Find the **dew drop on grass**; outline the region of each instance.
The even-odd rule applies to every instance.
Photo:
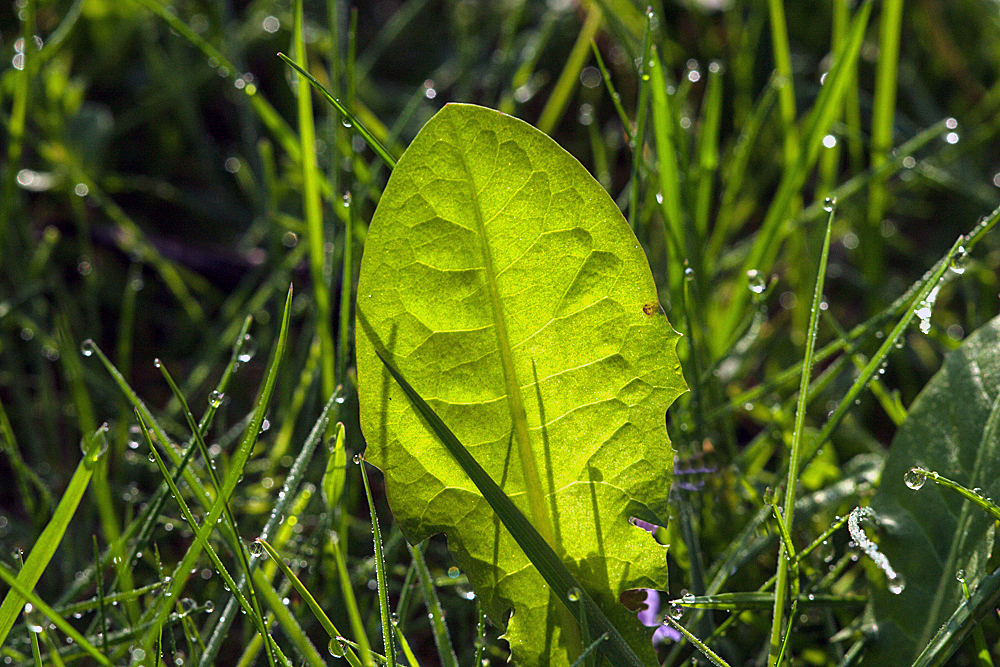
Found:
[[[221,405],[225,396],[224,392],[220,392],[217,390],[213,390],[209,396],[209,403],[211,407],[215,408],[219,408]]]
[[[916,468],[912,468],[904,474],[904,482],[907,487],[913,490],[918,490],[926,483],[926,477],[917,472]]]
[[[204,608],[205,613],[211,614],[214,610],[214,603],[211,601],[206,601]]]
[[[747,271],[748,287],[753,294],[762,294],[766,287],[766,281],[759,271],[752,269]]]
[[[42,615],[34,608],[33,604],[29,602],[24,605],[23,611],[24,619],[29,631],[36,633],[41,633],[44,629],[42,624],[43,620]]]
[[[81,343],[81,352],[85,357],[89,357],[93,355],[96,346],[93,340],[88,338]]]
[[[824,201],[823,206],[824,211],[829,213],[833,211],[836,205],[836,198],[827,197]]]
[[[957,581],[963,584],[967,583],[966,582],[964,569],[959,569],[955,575]]]
[[[162,367],[162,363],[160,359],[159,358],[155,358],[153,363],[155,367],[159,369],[160,368]]]
[[[397,612],[392,612],[390,616],[390,620],[393,625],[398,625],[399,621],[399,616]]]
[[[237,358],[240,362],[245,363],[250,361],[255,355],[257,350],[256,343],[250,334],[246,334],[244,337],[243,344]]]
[[[262,544],[259,540],[256,540],[249,545],[249,553],[253,556],[259,558],[266,558],[267,554]]]
[[[353,460],[355,464],[359,464],[363,461],[363,457],[361,453],[356,453],[353,458]]]
[[[693,604],[695,600],[695,595],[689,592],[682,595],[681,601],[686,604]]]
[[[966,271],[968,259],[968,251],[963,246],[959,246],[955,254],[951,256],[949,263],[950,270],[957,275],[962,275]]]
[[[341,639],[339,638],[332,638],[328,645],[328,651],[332,657],[343,658],[346,651]]]
[[[571,587],[567,592],[567,599],[571,602],[578,602],[581,598],[581,592],[579,588],[575,587]]]
[[[905,580],[902,574],[895,572],[895,576],[889,577],[888,580],[887,587],[890,593],[897,595],[903,592],[905,588]]]
[[[681,606],[675,603],[671,603],[669,607],[668,613],[671,618],[675,620],[679,620],[683,615],[684,610]]]

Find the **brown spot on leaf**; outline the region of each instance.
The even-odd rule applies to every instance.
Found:
[[[657,309],[657,304],[653,303],[645,303],[642,308],[644,313],[647,317],[652,317],[655,313]]]

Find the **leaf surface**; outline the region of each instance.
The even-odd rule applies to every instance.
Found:
[[[878,516],[880,545],[895,570],[903,575],[906,589],[894,596],[883,586],[873,587],[871,610],[878,627],[877,640],[866,654],[865,665],[910,665],[962,601],[964,595],[955,575],[962,569],[971,590],[989,573],[984,569],[994,542],[993,522],[984,512],[954,492],[928,481],[915,491],[904,484],[904,472],[915,466],[934,471],[971,489],[981,487],[989,498],[1000,499],[1000,438],[985,429],[1000,393],[1000,318],[996,318],[971,334],[949,357],[913,403],[890,448],[879,489],[870,503]]]
[[[449,104],[422,128],[393,171],[370,227],[358,285],[357,360],[361,423],[367,442],[366,459],[384,471],[391,510],[411,543],[442,532],[493,621],[506,627],[515,661],[523,665],[570,665],[582,649],[578,628],[458,464],[429,429],[377,358],[376,349],[394,364],[548,541],[641,658],[654,661],[648,631],[617,601],[625,589],[667,587],[665,550],[644,530],[628,523],[632,516],[663,525],[674,456],[663,423],[667,406],[685,389],[675,349],[677,337],[659,307],[654,283],[641,248],[612,200],[579,163],[544,134],[521,121],[481,107]]]

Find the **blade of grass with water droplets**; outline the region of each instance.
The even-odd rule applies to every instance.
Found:
[[[365,462],[363,458],[358,460],[371,517],[378,596],[382,632],[386,658],[390,667],[396,667],[395,654],[395,649],[392,638],[391,615],[389,608],[384,556],[382,549],[382,538],[375,507],[365,466]]]
[[[285,562],[278,552],[264,538],[258,538],[257,541],[274,561],[285,576],[291,581],[294,588],[301,596],[329,637],[331,642],[338,642],[342,638],[342,634],[331,621],[311,593]],[[346,647],[342,655],[352,667],[362,667],[362,663],[353,649]]]
[[[252,451],[259,437],[262,423],[275,388],[288,336],[293,292],[291,284],[286,295],[279,334],[263,385],[256,402],[252,416],[239,446],[233,455],[219,495],[208,511],[199,532],[204,539],[211,533],[222,514],[225,505],[236,489]],[[200,545],[195,542],[174,569],[170,594],[176,598],[189,580],[191,571],[201,552]],[[154,626],[161,625],[165,620],[167,609],[161,607],[154,617]]]
[[[791,564],[789,559],[796,555],[790,533],[794,522],[795,500],[803,445],[802,441],[817,334],[831,240],[834,209],[829,212],[812,301],[797,405],[788,465],[784,506],[784,516],[775,509],[782,538],[777,560],[774,609],[772,623],[770,665],[780,665],[780,658],[774,651],[780,640],[783,623],[786,590],[791,579],[795,595],[798,591],[798,563]]]
[[[395,167],[396,162],[389,152],[378,140],[365,125],[336,98],[317,80],[297,63],[284,54],[279,52],[278,57],[295,69],[298,73],[306,78],[312,86],[316,88],[338,112],[354,126],[365,141],[387,166],[391,169]]]

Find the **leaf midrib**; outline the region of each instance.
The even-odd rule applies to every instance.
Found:
[[[479,190],[467,160],[465,150],[459,147],[462,167],[469,183],[473,214],[484,260],[484,270],[487,280],[491,308],[505,384],[506,395],[528,498],[531,521],[546,541],[553,547],[553,529],[545,507],[541,481],[530,439],[524,405],[514,365],[513,356],[500,297],[492,251],[487,238],[485,222],[479,196]]]

